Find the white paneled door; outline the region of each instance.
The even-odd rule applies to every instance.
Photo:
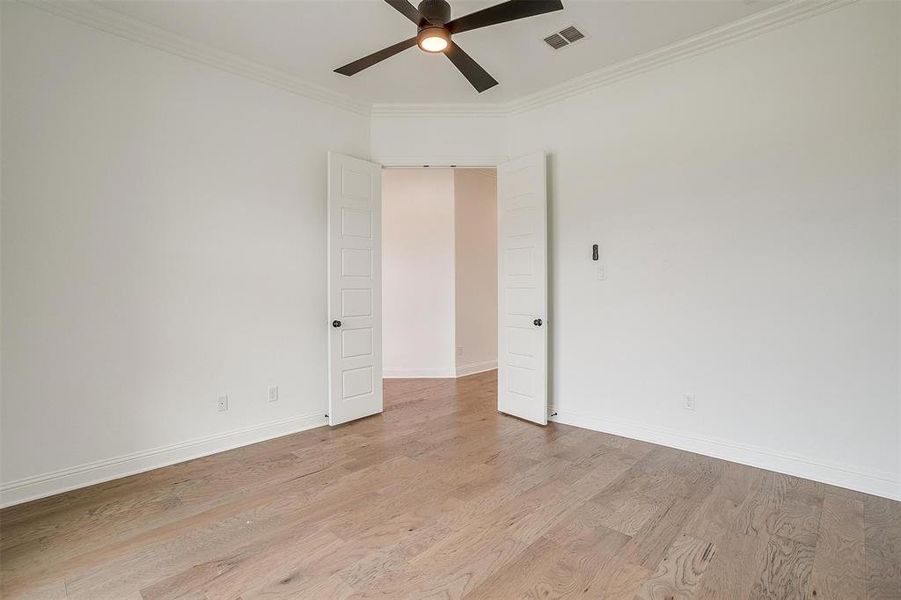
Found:
[[[498,410],[543,425],[547,424],[547,231],[546,159],[542,151],[499,165],[497,170],[498,248]]]
[[[381,314],[381,165],[334,153],[328,153],[328,259],[329,351],[329,425],[336,425],[383,411]]]

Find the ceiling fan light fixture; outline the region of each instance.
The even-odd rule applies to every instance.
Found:
[[[421,30],[417,36],[417,44],[423,51],[431,53],[438,53],[442,52],[448,47],[450,39],[450,35],[446,29],[442,27],[426,27]]]

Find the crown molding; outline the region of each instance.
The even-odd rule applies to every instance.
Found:
[[[71,2],[63,0],[24,0],[29,4],[51,13],[126,39],[270,85],[320,102],[366,116],[382,118],[505,117],[529,111],[579,95],[618,81],[798,22],[856,2],[856,0],[790,0],[737,21],[601,69],[506,103],[366,103],[301,79],[293,75],[196,42],[91,2]]]
[[[370,113],[370,104],[357,101],[349,96],[306,81],[296,76],[186,38],[92,2],[76,2],[61,0],[24,0],[31,6],[95,29],[150,47],[269,85],[273,86],[300,96],[366,116]]]
[[[582,94],[627,78],[728,45],[816,16],[855,2],[857,0],[789,0],[789,1],[718,28],[712,29],[681,41],[612,65],[516,100],[507,105],[508,114],[518,114]]]
[[[506,103],[484,104],[467,103],[453,104],[373,104],[371,113],[373,117],[390,118],[417,117],[421,118],[462,116],[471,117],[503,117],[522,113],[564,100],[651,70],[705,53],[830,11],[856,2],[856,0],[789,0],[771,8],[763,10],[745,18],[609,66]]]

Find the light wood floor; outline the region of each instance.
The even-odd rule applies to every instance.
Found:
[[[321,428],[4,510],[0,515],[3,598],[169,599],[334,598],[695,598],[737,600],[749,598],[901,599],[901,503],[636,441],[560,425],[541,428],[495,412],[494,372],[457,380],[394,380],[386,384],[386,413],[335,429]]]

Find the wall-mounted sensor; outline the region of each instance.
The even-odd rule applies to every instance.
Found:
[[[599,259],[599,254],[598,245],[594,243],[592,250],[592,260],[594,261],[598,261]]]

